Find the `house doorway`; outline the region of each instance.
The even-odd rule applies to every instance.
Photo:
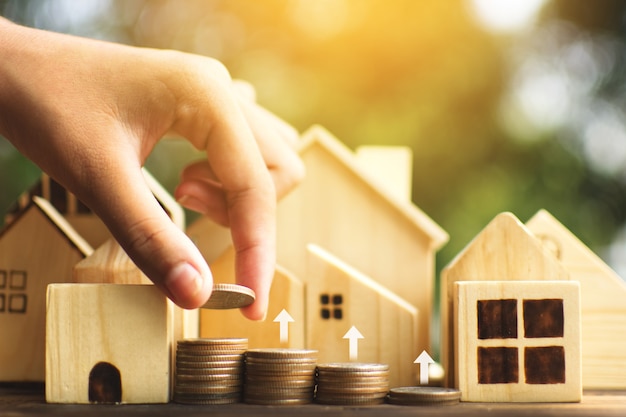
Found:
[[[91,369],[89,376],[89,401],[92,403],[110,404],[121,403],[122,399],[122,388],[120,371],[113,365],[107,362],[99,362]]]

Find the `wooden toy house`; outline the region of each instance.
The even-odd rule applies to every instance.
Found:
[[[47,300],[46,345],[46,402],[55,403],[169,403],[172,377],[172,304],[154,285],[84,284],[51,284],[48,288]]]
[[[358,361],[389,364],[390,386],[414,385],[416,381],[415,374],[417,369],[413,362],[420,353],[418,346],[418,311],[414,306],[373,279],[363,274],[318,246],[308,245],[307,274],[310,278],[307,287],[307,329],[306,334],[307,348],[319,350],[319,362],[346,362],[350,359],[348,341],[343,338],[353,325],[362,335],[364,339],[358,342]]]
[[[304,133],[299,146],[299,153],[305,165],[307,176],[301,184],[279,202],[277,221],[277,252],[278,262],[307,284],[314,278],[308,275],[306,269],[308,255],[306,247],[311,243],[319,246],[396,294],[400,295],[420,311],[418,327],[417,350],[421,351],[430,349],[430,326],[433,291],[435,253],[448,239],[447,234],[423,212],[409,201],[389,193],[379,180],[373,179],[356,160],[356,155],[320,126],[315,126]]]
[[[0,381],[43,381],[45,373],[44,365],[45,347],[45,329],[46,307],[45,303],[46,285],[55,282],[71,282],[73,265],[92,253],[92,249],[47,200],[34,196],[28,205],[14,215],[13,220],[0,232],[0,339]]]
[[[528,229],[512,213],[502,213],[495,217],[443,270],[441,276],[441,304],[442,346],[441,357],[446,373],[446,385],[454,386],[455,375],[462,364],[456,364],[454,360],[454,328],[453,299],[455,282],[464,281],[554,281],[570,279],[568,272]]]
[[[455,281],[453,299],[455,328],[454,328],[456,375],[455,384],[461,392],[461,401],[484,402],[579,402],[582,397],[580,303],[580,287],[578,282],[571,281]]]
[[[579,281],[581,286],[583,387],[587,389],[626,389],[626,283],[594,253],[547,211],[541,210],[526,223],[529,230],[554,254],[569,273],[572,280]]]

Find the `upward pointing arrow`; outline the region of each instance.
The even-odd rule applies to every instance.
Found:
[[[435,362],[428,353],[424,350],[416,359],[414,363],[420,363],[420,385],[427,385],[429,378],[429,365],[435,363]]]
[[[280,322],[280,343],[288,343],[288,323],[295,321],[284,308],[276,317],[272,322]]]
[[[351,361],[357,360],[358,354],[358,339],[363,339],[364,337],[357,329],[354,325],[348,331],[343,337],[345,339],[349,339],[349,357]]]

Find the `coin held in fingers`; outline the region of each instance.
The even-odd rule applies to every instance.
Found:
[[[253,290],[247,287],[235,284],[218,283],[213,285],[213,291],[210,298],[207,301],[201,308],[208,309],[232,309],[245,307],[252,304],[255,300],[255,294]]]

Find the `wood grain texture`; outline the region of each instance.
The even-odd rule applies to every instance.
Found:
[[[572,279],[580,282],[581,290],[583,373],[583,388],[626,389],[626,282],[619,276],[570,231],[548,212],[542,209],[525,224],[530,231],[554,254],[569,273]]]
[[[308,245],[309,256],[307,269],[310,280],[307,286],[307,348],[319,350],[319,363],[349,361],[349,341],[343,338],[347,331],[354,325],[365,338],[358,341],[358,362],[368,362],[389,364],[390,386],[416,385],[417,366],[413,363],[419,354],[418,333],[418,310],[408,302],[390,291],[371,278],[361,273],[318,246]],[[325,319],[323,310],[328,310],[328,315]],[[339,318],[335,312],[342,312]]]
[[[0,354],[0,381],[43,381],[45,376],[44,358],[45,354],[45,309],[46,285],[55,282],[71,282],[73,265],[91,253],[92,249],[73,229],[52,206],[49,202],[38,197],[34,197],[31,202],[0,234],[0,329],[1,333]]]
[[[476,402],[578,402],[582,398],[580,303],[580,286],[576,281],[467,281],[455,283],[454,291],[455,345],[455,384],[461,391],[461,400]],[[505,309],[481,310],[481,306],[490,303],[503,306],[504,302],[515,307],[510,312]],[[480,331],[482,326],[493,326],[493,328]]]
[[[441,271],[441,359],[446,372],[446,385],[454,386],[454,336],[453,332],[454,326],[453,305],[454,283],[458,281],[468,281],[569,280],[569,274],[559,262],[523,224],[512,213],[500,213]]]
[[[96,364],[103,362],[115,366],[121,374],[121,403],[167,403],[170,398],[171,349],[173,340],[171,319],[172,315],[171,304],[157,288],[151,285],[77,284],[53,284],[48,287],[46,334],[46,401],[53,403],[89,403],[90,375]]]

